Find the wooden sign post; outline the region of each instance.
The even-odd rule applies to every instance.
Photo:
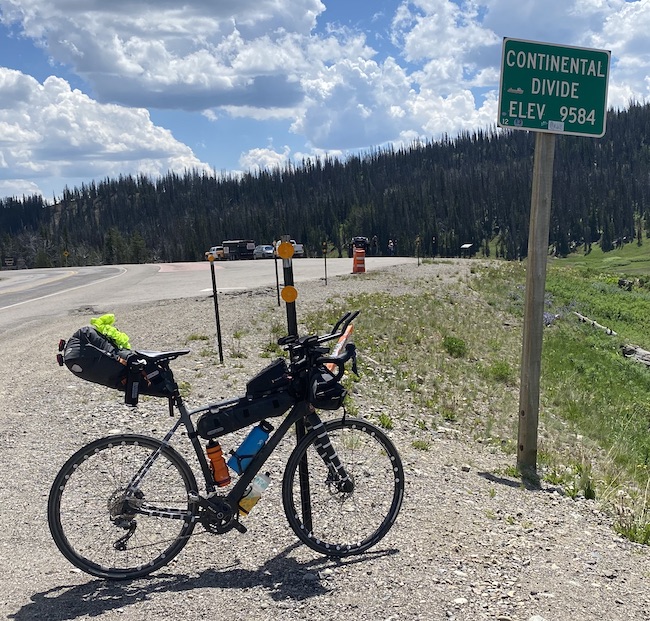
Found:
[[[555,138],[556,134],[593,137],[603,137],[606,127],[606,105],[610,56],[609,51],[506,38],[503,43],[497,125],[501,127],[536,132],[526,279],[526,293],[521,364],[517,466],[521,473],[536,474],[538,426],[545,284],[548,251]]]
[[[524,316],[520,385],[519,420],[517,455],[517,466],[520,472],[536,472],[539,402],[543,330],[543,317],[550,220],[555,142],[555,134],[536,133],[536,137],[534,158],[526,278],[526,294]]]

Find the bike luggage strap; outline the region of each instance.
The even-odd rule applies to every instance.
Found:
[[[139,395],[139,383],[142,378],[142,371],[146,364],[146,361],[140,359],[134,355],[130,355],[127,359],[127,373],[125,391],[125,404],[134,407],[138,405]]]
[[[130,406],[134,407],[138,405],[141,381],[148,381],[144,371],[148,363],[152,363],[156,364],[163,363],[173,360],[182,355],[189,354],[189,349],[182,350],[164,351],[157,351],[135,350],[128,356],[126,361],[127,371],[127,378],[125,390],[125,403]]]

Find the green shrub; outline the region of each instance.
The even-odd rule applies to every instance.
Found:
[[[468,349],[465,341],[459,338],[452,336],[445,336],[443,339],[443,346],[449,355],[455,358],[462,358],[466,356]]]

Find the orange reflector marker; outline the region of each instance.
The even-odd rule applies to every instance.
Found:
[[[214,255],[210,254],[208,257],[208,259],[210,262],[214,261]]]
[[[293,245],[289,242],[282,242],[277,249],[277,253],[280,258],[285,259],[291,259],[294,253],[294,249]]]
[[[284,301],[288,303],[296,302],[294,301],[298,298],[298,293],[296,288],[290,285],[287,285],[282,289],[281,296]]]

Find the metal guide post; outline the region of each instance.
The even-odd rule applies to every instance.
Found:
[[[284,286],[280,295],[286,304],[287,323],[288,335],[298,336],[298,328],[295,301],[297,297],[297,291],[294,286],[292,259],[294,249],[288,235],[282,235],[282,241],[277,249],[278,256],[282,258],[283,266]],[[299,476],[302,514],[304,527],[310,532],[312,528],[312,522],[307,457],[305,453],[299,464]],[[297,444],[307,434],[304,420],[300,419],[295,425]]]
[[[211,254],[209,258],[211,272],[214,304],[215,311],[219,357],[221,364],[224,360],[223,353],[221,329],[218,303],[217,288],[215,271],[214,262],[214,258]]]

